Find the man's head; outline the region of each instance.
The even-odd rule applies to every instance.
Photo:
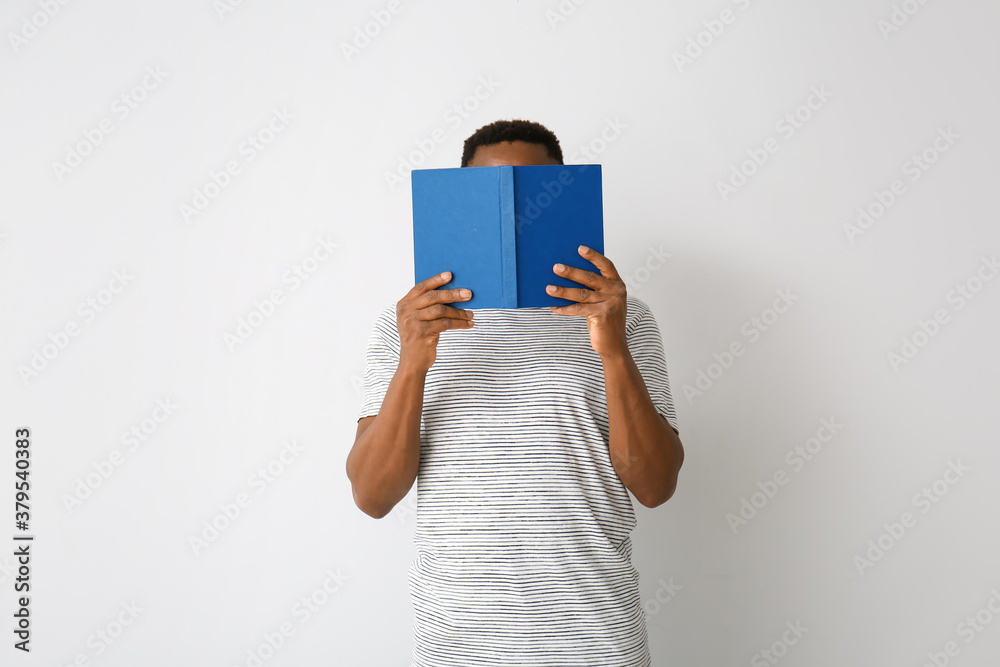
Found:
[[[465,141],[461,167],[474,167],[508,165],[548,165],[563,164],[563,156],[557,137],[548,129],[539,123],[523,120],[500,120],[480,128]]]

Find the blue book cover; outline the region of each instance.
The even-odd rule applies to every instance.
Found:
[[[452,280],[439,289],[468,288],[474,293],[472,299],[454,303],[462,309],[543,307],[569,305],[577,302],[549,295],[544,288],[549,284],[580,288],[582,284],[560,277],[551,269],[556,262],[599,273],[594,265],[581,257],[576,248],[583,244],[604,254],[601,165],[541,165],[521,166],[475,167],[415,170],[411,171],[415,283],[447,270],[452,272]]]

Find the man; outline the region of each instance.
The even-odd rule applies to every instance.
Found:
[[[611,260],[581,245],[581,256],[593,263],[597,272],[556,265],[553,272],[583,285],[579,288],[549,287],[549,294],[577,302],[571,305],[533,308],[464,310],[450,305],[471,298],[467,290],[439,289],[452,280],[447,272],[416,284],[398,303],[381,311],[368,342],[364,397],[356,439],[346,463],[356,505],[372,517],[383,517],[406,495],[417,478],[416,557],[409,570],[410,593],[415,612],[413,666],[545,665],[639,667],[651,664],[629,535],[636,522],[627,489],[645,506],[656,507],[671,498],[683,459],[659,331],[648,305],[629,295]],[[564,164],[556,135],[535,122],[499,121],[479,129],[465,141],[462,167]]]

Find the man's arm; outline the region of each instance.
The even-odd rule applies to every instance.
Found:
[[[420,425],[426,372],[400,364],[393,376],[377,415],[359,419],[357,436],[346,462],[347,475],[351,482],[353,495],[356,505],[367,514],[375,518],[383,518],[408,493],[417,476],[420,454]]]
[[[548,285],[548,294],[578,302],[568,306],[549,306],[554,313],[587,317],[592,347],[602,359],[609,418],[609,448],[613,466],[622,482],[643,506],[654,507],[666,502],[674,493],[679,470],[683,461],[683,448],[675,431],[657,411],[627,343],[627,293],[625,284],[610,259],[590,247],[579,246],[579,254],[599,268],[600,274],[560,264],[554,265],[553,272],[587,287],[577,288]]]
[[[346,461],[346,473],[351,482],[354,501],[362,511],[375,518],[383,518],[410,491],[418,473],[420,454],[420,430],[426,374],[434,363],[440,332],[473,327],[473,311],[458,309],[445,304],[471,299],[471,291],[456,289],[435,289],[452,280],[450,272],[445,272],[416,284],[396,305],[396,325],[399,336],[399,356],[376,415],[363,417],[359,421],[356,439]],[[379,355],[380,378],[387,376],[393,355],[386,352],[382,341],[383,353]]]
[[[602,355],[610,429],[609,447],[612,463],[621,481],[644,506],[655,507],[664,503],[673,495],[684,456],[683,448],[680,439],[668,422],[655,408],[639,370],[626,345],[623,350]]]

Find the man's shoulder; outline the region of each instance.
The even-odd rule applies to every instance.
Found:
[[[645,318],[651,318],[655,320],[651,307],[643,300],[635,296],[628,294],[626,298],[627,304],[626,327],[631,330],[639,321]]]
[[[393,301],[380,310],[377,316],[377,321],[385,321],[395,323],[396,321],[396,310],[397,302]]]
[[[373,321],[371,321],[371,330],[374,332],[380,332],[382,336],[391,339],[395,339],[399,336],[396,326],[396,301],[392,303],[383,307],[377,312]]]
[[[626,298],[628,306],[629,312],[635,311],[640,312],[645,311],[650,312],[650,307],[646,302],[638,297],[628,293]]]

